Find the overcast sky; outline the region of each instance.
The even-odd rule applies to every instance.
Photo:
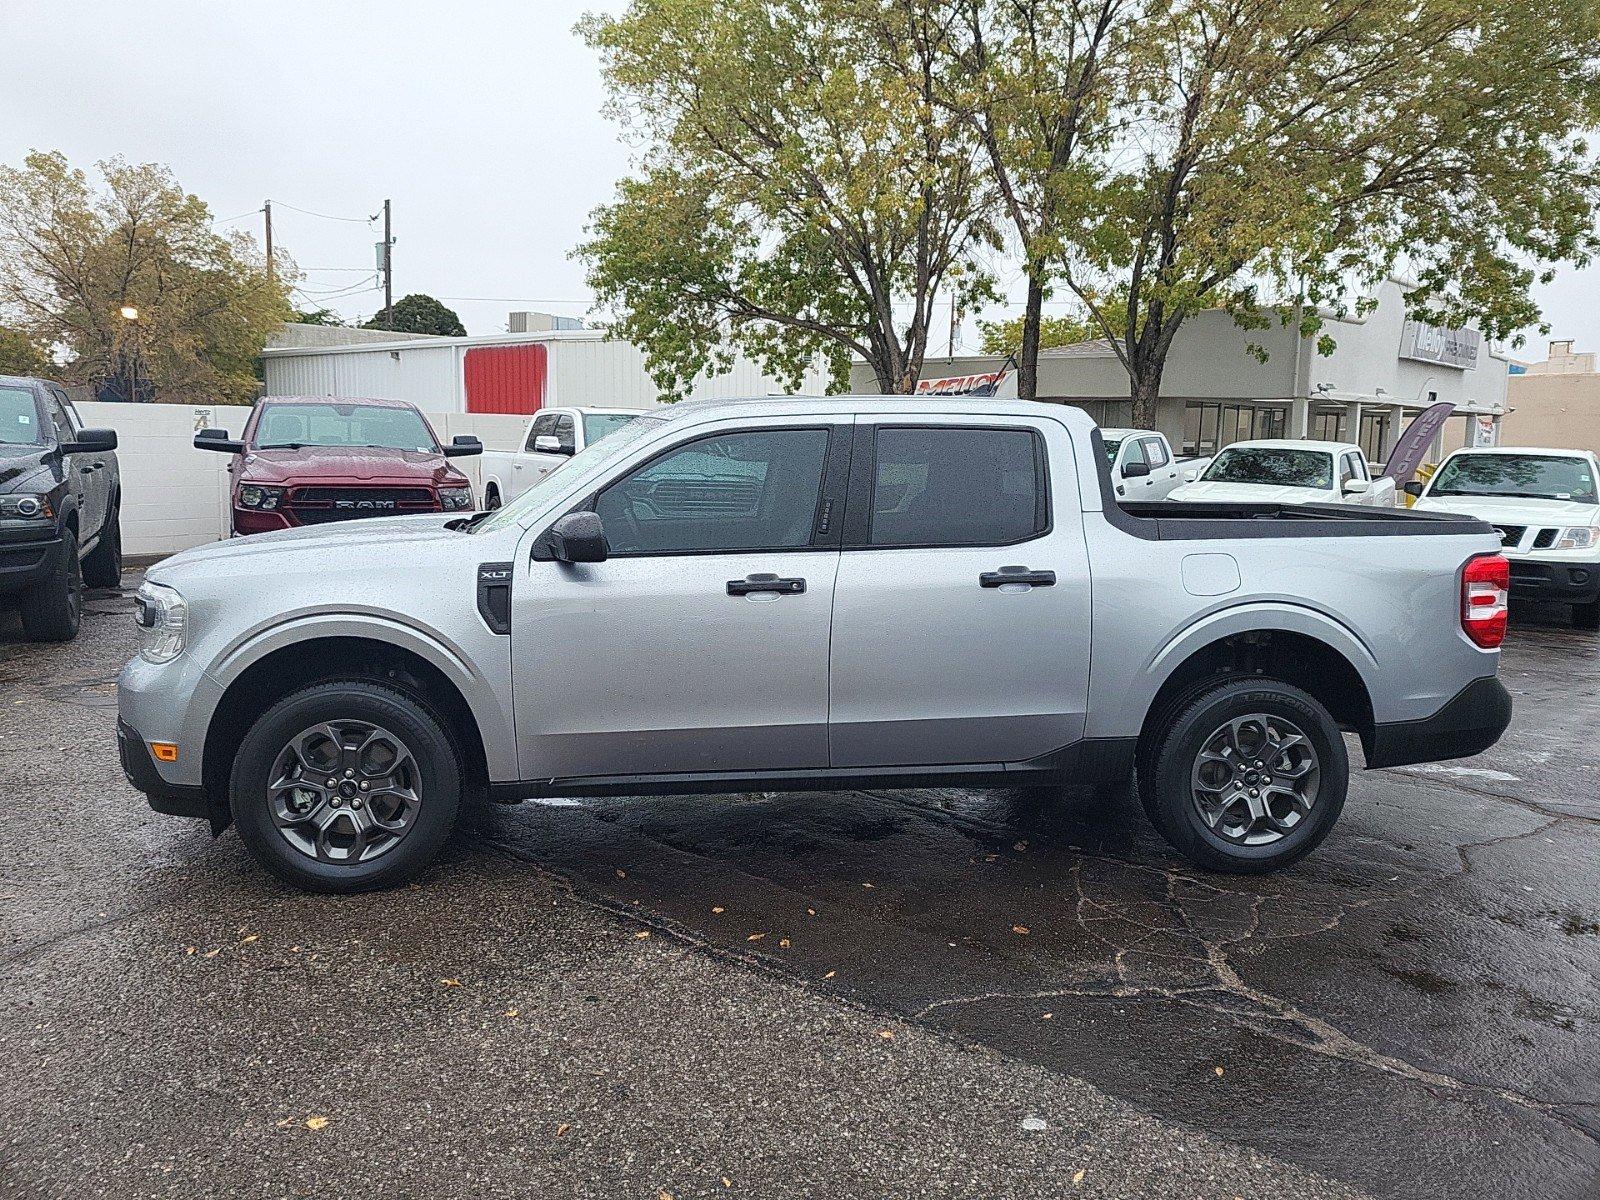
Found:
[[[588,305],[581,267],[569,258],[593,207],[609,198],[615,180],[629,168],[630,150],[604,116],[596,59],[571,30],[585,9],[620,7],[620,0],[568,4],[541,0],[365,0],[4,0],[0,32],[7,50],[0,160],[15,165],[30,148],[62,150],[76,166],[114,155],[165,164],[229,226],[260,232],[262,200],[273,200],[277,241],[306,271],[300,307],[328,306],[350,317],[371,315],[382,303],[378,291],[330,292],[370,287],[379,225],[364,222],[389,197],[394,206],[396,296],[421,290],[447,301],[473,333],[499,332],[509,310],[526,307],[581,317]],[[1556,336],[1576,338],[1581,348],[1600,349],[1600,269],[1563,273],[1537,295]],[[1532,331],[1524,356],[1542,357],[1542,338]]]

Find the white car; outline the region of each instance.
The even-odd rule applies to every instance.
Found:
[[[1461,450],[1451,454],[1425,486],[1406,486],[1417,498],[1414,509],[1472,515],[1497,527],[1511,568],[1511,592],[1514,597],[1571,603],[1574,625],[1600,630],[1600,462],[1591,451],[1507,447]]]
[[[519,449],[511,451],[485,451],[480,459],[483,502],[485,509],[496,509],[509,502],[582,450],[626,425],[645,410],[601,407],[561,407],[540,410],[529,422]]]
[[[1352,444],[1324,441],[1273,439],[1233,443],[1219,452],[1196,478],[1174,489],[1168,498],[1175,501],[1236,503],[1241,502],[1286,504],[1347,503],[1390,508],[1395,505],[1395,488],[1392,478],[1374,478],[1361,448]]]
[[[1118,428],[1108,428],[1101,431],[1114,488],[1118,498],[1130,501],[1153,501],[1166,499],[1171,491],[1182,482],[1185,461],[1176,459],[1166,436],[1153,430]]]

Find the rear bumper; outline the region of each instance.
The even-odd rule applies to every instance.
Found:
[[[53,530],[43,535],[5,536],[0,538],[0,596],[9,596],[26,589],[47,578],[55,568],[62,550],[62,542]]]
[[[1480,753],[1496,743],[1509,724],[1512,713],[1511,695],[1497,677],[1489,676],[1474,680],[1433,715],[1419,720],[1376,725],[1369,736],[1363,739],[1367,768],[1381,768],[1464,757]]]
[[[1600,564],[1545,562],[1529,559],[1509,558],[1511,578],[1511,595],[1515,598],[1585,604],[1600,600]]]
[[[212,819],[213,812],[202,788],[198,786],[172,784],[161,777],[143,737],[125,722],[119,720],[117,734],[119,757],[124,774],[131,785],[143,794],[154,811],[167,815]]]

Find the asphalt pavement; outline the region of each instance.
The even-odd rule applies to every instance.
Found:
[[[1597,640],[1540,615],[1516,620],[1502,673],[1518,699],[1512,731],[1487,757],[1356,776],[1340,829],[1289,873],[1253,879],[1199,873],[1172,857],[1129,800],[1109,808],[1077,795],[1042,813],[1001,792],[865,792],[535,803],[499,812],[411,888],[347,899],[298,895],[256,870],[231,831],[215,842],[200,824],[151,814],[115,765],[115,673],[134,645],[128,593],[96,593],[80,641],[66,648],[23,645],[9,614],[0,623],[0,1196],[385,1195],[759,1196],[1584,1197],[1600,1190],[1600,753],[1595,746]]]

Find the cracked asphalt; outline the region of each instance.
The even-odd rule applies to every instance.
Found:
[[[114,763],[115,674],[133,646],[128,593],[96,593],[80,641],[66,648],[21,645],[13,616],[0,622],[0,1196],[385,1195],[761,1196],[1584,1197],[1600,1193],[1600,780],[1598,641],[1540,613],[1518,614],[1501,673],[1518,699],[1512,731],[1487,757],[1356,776],[1340,829],[1291,872],[1259,879],[1206,875],[1173,858],[1129,799],[1108,808],[1076,795],[1042,812],[1005,793],[938,791],[548,802],[499,811],[412,888],[347,899],[293,894],[254,869],[232,831],[215,842],[199,824],[150,814]]]

